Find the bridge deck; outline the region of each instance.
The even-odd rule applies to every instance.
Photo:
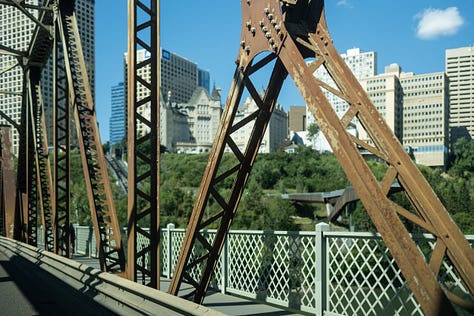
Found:
[[[0,250],[0,297],[1,315],[115,315],[86,296],[78,295],[77,290],[69,287],[48,273],[17,257],[8,258]],[[296,314],[267,305],[261,304],[245,299],[216,292],[212,292],[206,297],[204,305],[213,309],[229,315],[296,315]],[[97,259],[76,256],[72,259],[83,264],[97,269],[99,264]],[[161,279],[161,290],[166,291],[169,285],[169,280]]]
[[[248,315],[283,316],[296,315],[301,315],[290,311],[282,310],[281,308],[259,303],[243,298],[231,295],[226,295],[219,292],[214,292],[210,291],[206,297],[203,305],[223,313],[230,315],[239,315],[243,316]],[[77,256],[73,256],[74,260],[88,266],[99,269],[99,261],[93,258]],[[167,291],[169,286],[170,280],[162,278],[160,284],[160,289],[163,291]],[[186,287],[182,287],[182,291],[187,291]]]
[[[76,290],[72,289],[41,269],[35,267],[21,258],[15,257],[9,258],[0,251],[0,315],[105,315],[115,315],[88,298],[78,294]]]

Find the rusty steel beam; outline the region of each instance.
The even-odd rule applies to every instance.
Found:
[[[36,136],[35,131],[32,124],[36,124],[29,110],[33,99],[37,97],[30,94],[35,91],[30,90],[30,77],[32,68],[41,69],[46,62],[50,52],[52,41],[51,31],[53,19],[52,6],[54,0],[45,0],[42,6],[38,6],[34,9],[39,9],[38,19],[32,15],[24,8],[25,3],[16,1],[4,1],[3,4],[15,6],[36,24],[28,49],[18,57],[18,64],[22,67],[23,73],[23,80],[21,122],[19,132],[20,137],[19,146],[19,155],[17,173],[17,190],[15,212],[15,221],[14,238],[35,246],[37,245],[38,208],[38,174],[36,169],[34,140]]]
[[[177,294],[182,282],[188,282],[194,289],[190,296],[197,302],[202,302],[210,280],[209,270],[213,270],[222,246],[221,240],[230,226],[245,181],[235,181],[230,197],[220,196],[214,186],[221,178],[216,176],[224,143],[231,147],[229,130],[232,130],[232,113],[241,97],[242,82],[246,82],[256,56],[261,53],[270,51],[277,60],[274,71],[283,77],[287,74],[277,68],[283,67],[290,75],[329,142],[335,154],[402,272],[408,284],[426,315],[446,315],[454,313],[452,303],[462,301],[438,282],[442,262],[451,263],[472,298],[474,291],[474,252],[427,182],[406,153],[334,47],[327,28],[324,11],[324,1],[307,1],[282,2],[278,0],[250,0],[241,2],[243,20],[237,71],[220,126],[194,208],[181,253],[170,288],[170,293]],[[426,260],[418,249],[402,222],[402,218],[412,222],[436,237],[436,245],[431,257]],[[357,148],[364,147],[377,155],[389,166],[384,179],[379,183]],[[389,188],[397,180],[412,204],[413,211],[408,211],[388,198]],[[344,116],[339,118],[324,95],[323,90],[335,93],[347,101],[349,108]],[[347,132],[346,128],[353,119],[358,119],[369,135],[372,144],[362,142]],[[204,210],[211,194],[223,208],[221,212],[203,221]],[[315,78],[313,74],[320,67],[325,67],[338,87],[328,90],[328,86]],[[199,230],[205,228],[210,222],[219,224],[215,239],[210,241],[204,239]],[[199,242],[205,250],[199,258],[190,260],[190,255]],[[278,97],[278,87],[268,87],[267,93]],[[238,153],[239,162],[246,161],[247,155]],[[190,277],[201,266],[199,278]],[[245,166],[250,173],[252,163]],[[240,166],[233,170],[242,170]]]
[[[29,116],[32,118],[30,122],[33,133],[33,139],[31,139],[34,149],[34,159],[37,183],[37,202],[39,206],[44,239],[44,244],[45,250],[54,251],[55,233],[53,226],[54,216],[53,216],[52,193],[52,186],[51,171],[46,134],[46,130],[44,120],[44,113],[40,81],[41,73],[41,69],[33,67],[28,72],[29,76],[27,79],[29,83],[28,97],[28,108]]]
[[[127,274],[129,279],[135,281],[141,276],[141,283],[159,289],[160,281],[160,260],[159,251],[160,247],[159,204],[160,136],[160,53],[159,24],[160,0],[153,0],[146,2],[138,0],[128,0],[129,11],[128,50],[127,60],[128,72],[127,100],[128,124],[128,247]],[[143,49],[148,59],[137,61],[137,49]],[[142,135],[137,131],[140,126],[150,131]],[[138,247],[138,240],[145,240],[146,246]],[[149,117],[143,116],[144,111],[150,113]],[[148,267],[146,263],[147,257],[151,261]]]
[[[237,66],[232,87],[229,94],[220,125],[208,162],[188,226],[183,245],[170,286],[169,293],[177,295],[183,282],[193,285],[193,290],[185,296],[191,298],[196,302],[202,303],[227,234],[235,214],[271,116],[276,105],[278,96],[287,73],[281,62],[276,60],[271,78],[264,94],[260,95],[257,91],[250,76],[264,66],[274,61],[274,54],[270,53],[267,57],[254,64],[250,63],[245,67]],[[235,116],[245,87],[257,104],[258,108],[251,116],[252,120],[235,121]],[[232,137],[248,124],[253,124],[251,136],[248,140],[244,148],[239,148]],[[227,170],[220,169],[220,161],[227,146],[237,159],[238,164]],[[205,217],[205,211],[210,197],[221,207],[218,211]],[[217,231],[213,240],[208,242],[202,231],[211,225],[217,225]],[[220,190],[220,186],[224,180],[230,180],[233,184],[230,191]],[[193,251],[197,251],[197,247],[202,247],[202,251],[196,253],[193,259],[190,258]]]
[[[0,141],[1,149],[0,153],[1,175],[1,184],[2,189],[0,193],[1,195],[1,203],[2,223],[3,236],[10,238],[14,238],[15,203],[16,189],[16,185],[12,150],[11,133],[11,126],[0,126]]]
[[[108,174],[98,128],[93,99],[87,74],[74,8],[74,1],[61,0],[58,4],[57,22],[62,43],[65,62],[69,97],[73,106],[74,117],[79,143],[86,186],[99,255],[100,264],[102,271],[115,272],[125,272],[125,260],[120,231],[112,196]]]
[[[23,92],[21,118],[19,134],[20,138],[19,145],[19,153],[17,173],[17,190],[15,212],[15,217],[14,238],[18,240],[29,244],[33,246],[37,246],[38,209],[37,175],[35,159],[35,153],[34,140],[35,134],[32,128],[34,119],[31,111],[29,111],[32,99],[29,79],[31,70],[26,63],[22,65],[23,73]]]
[[[70,228],[70,126],[70,106],[69,95],[63,49],[60,38],[59,28],[56,23],[55,28],[53,55],[54,72],[53,77],[54,92],[53,103],[53,142],[54,150],[53,159],[54,173],[53,177],[54,189],[55,220],[54,225],[56,232],[55,254],[71,257]]]

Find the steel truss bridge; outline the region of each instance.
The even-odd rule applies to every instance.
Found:
[[[184,283],[193,287],[187,298],[202,303],[249,176],[284,81],[288,77],[294,82],[329,142],[335,154],[426,315],[454,315],[453,303],[473,312],[474,308],[439,283],[440,268],[447,262],[462,281],[472,298],[474,291],[474,251],[422,175],[405,151],[334,47],[325,21],[324,0],[242,0],[242,27],[240,45],[233,81],[195,203],[169,290],[176,296]],[[151,287],[159,288],[159,160],[159,64],[159,1],[129,0],[128,75],[128,253],[126,257],[115,211],[76,19],[73,0],[43,0],[36,6],[20,0],[0,0],[1,5],[15,7],[36,24],[27,51],[19,51],[1,44],[0,53],[16,56],[18,63],[0,71],[2,75],[20,66],[24,74],[20,124],[10,121],[20,134],[18,165],[15,171],[7,127],[1,127],[1,206],[2,230],[6,236],[35,246],[38,242],[38,222],[43,228],[45,250],[69,257],[70,165],[70,116],[74,120],[81,154],[94,231],[102,270],[119,274],[134,281],[139,277]],[[52,55],[54,70],[53,133],[53,155],[49,156],[44,121],[44,106],[41,95],[41,72]],[[404,225],[405,220],[435,237],[434,249],[428,257],[419,251]],[[367,150],[387,164],[387,170],[381,182],[377,181],[358,149]],[[244,93],[248,93],[258,105],[258,109],[243,120],[235,122],[236,111]],[[408,209],[389,200],[389,190],[396,181],[411,203]],[[347,102],[348,110],[342,117],[338,117],[325,96],[325,91],[335,95]],[[356,118],[369,136],[370,141],[363,141],[346,132],[346,128]],[[234,139],[239,130],[250,123],[253,130],[244,150],[239,149]],[[255,75],[268,73],[271,69],[264,95],[259,94],[254,83]],[[239,163],[227,170],[220,165],[223,154],[228,147]],[[332,86],[315,78],[312,74],[321,66],[327,70],[337,87]],[[137,62],[136,49],[145,49],[151,58]],[[220,206],[220,210],[210,214],[205,209],[210,202]],[[203,231],[212,226],[218,228],[212,238],[205,237]],[[137,133],[139,123],[147,126],[151,133],[144,135]],[[147,247],[137,248],[138,238],[148,240]],[[231,190],[220,190],[224,181],[233,183]],[[152,76],[144,78],[140,69],[148,67]],[[151,110],[148,118],[140,114],[145,106]],[[148,230],[138,226],[139,221],[148,223]],[[137,94],[138,87],[149,93]],[[152,263],[145,266],[145,257]]]

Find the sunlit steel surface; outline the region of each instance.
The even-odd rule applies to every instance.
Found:
[[[0,229],[5,237],[10,238],[14,238],[14,234],[15,208],[16,184],[14,173],[14,163],[12,151],[11,134],[11,128],[8,126],[0,126],[0,144],[1,148],[0,153],[1,176],[0,207],[1,225]]]
[[[57,19],[62,45],[65,48],[63,52],[65,61],[68,87],[70,100],[73,105],[74,118],[78,137],[87,192],[91,211],[91,215],[99,251],[99,255],[102,271],[108,271],[123,272],[125,268],[125,260],[120,231],[111,192],[110,185],[96,118],[95,111],[80,40],[74,8],[74,1],[59,0]]]
[[[170,288],[170,293],[177,294],[183,281],[194,287],[189,296],[196,302],[202,302],[218,258],[254,161],[262,136],[284,79],[289,74],[312,112],[371,218],[391,252],[415,296],[427,315],[446,315],[455,313],[450,302],[461,303],[455,295],[440,287],[437,278],[443,260],[450,261],[472,296],[474,292],[474,252],[437,197],[396,138],[334,47],[326,25],[323,1],[307,1],[247,0],[242,2],[242,33],[236,71],[217,136],[213,146],[187,231],[182,250]],[[418,249],[402,222],[402,218],[409,221],[436,236],[436,246],[427,262]],[[257,112],[245,121],[234,124],[235,112],[245,87],[260,107]],[[275,58],[273,73],[263,98],[255,91],[250,76]],[[359,148],[364,148],[386,162],[388,169],[380,184],[359,152]],[[254,119],[254,131],[244,152],[239,150],[232,139],[232,134]],[[398,181],[413,206],[408,210],[390,200],[387,195],[394,181]],[[343,117],[339,118],[324,94],[324,89],[348,102],[349,108]],[[353,119],[358,119],[370,138],[370,143],[363,142],[347,132],[346,128]],[[220,160],[227,145],[240,162],[229,170],[220,170]],[[325,67],[336,84],[336,89],[315,78],[313,74],[319,67]],[[211,198],[221,206],[221,210],[204,218],[206,206]],[[212,225],[219,227],[213,240],[205,239],[200,231]],[[231,192],[219,191],[219,182],[232,178],[233,184]],[[199,278],[193,277],[191,271],[198,269]],[[266,57],[255,59],[261,53],[265,53]]]
[[[160,131],[160,77],[159,12],[159,0],[144,1],[136,0],[128,0],[129,11],[128,50],[128,105],[128,211],[128,249],[127,272],[128,278],[136,282],[139,275],[142,283],[154,288],[159,288],[160,263],[159,248],[160,231],[159,226],[159,201]],[[144,61],[137,61],[137,53],[138,49],[144,49],[146,57]],[[141,134],[137,131],[140,125],[150,129],[149,133]],[[138,247],[138,239],[148,241],[147,247]],[[150,113],[149,117],[142,113]]]

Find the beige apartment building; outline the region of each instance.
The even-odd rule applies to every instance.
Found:
[[[418,75],[411,73],[403,73],[399,65],[393,64],[385,68],[385,73],[374,77],[361,80],[361,84],[378,110],[401,143],[409,153],[413,155],[416,163],[434,167],[444,167],[447,161],[449,140],[448,125],[449,108],[447,79],[444,72]],[[367,142],[367,135],[359,125],[359,137]]]

